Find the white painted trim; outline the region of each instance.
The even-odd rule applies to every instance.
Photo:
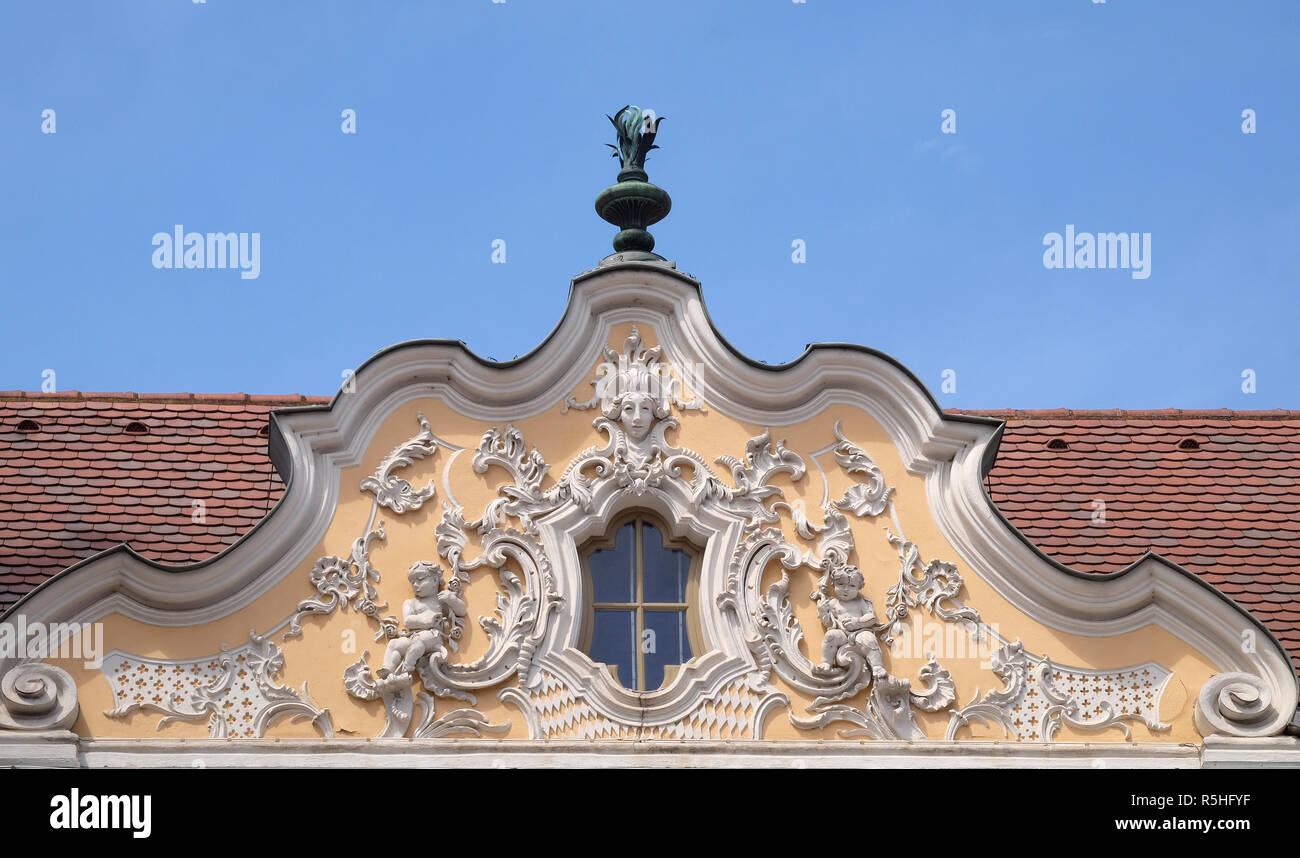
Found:
[[[105,768],[829,768],[1083,768],[1215,768],[1300,767],[1300,739],[1291,736],[1262,739],[1208,738],[1202,748],[1191,744],[1126,743],[1013,743],[980,741],[915,743],[872,741],[813,742],[809,741],[618,741],[434,739],[430,740],[388,739],[348,740],[79,739],[67,731],[40,734],[0,735],[0,767]]]
[[[688,537],[705,547],[700,569],[699,589],[703,593],[720,593],[725,591],[730,559],[741,539],[743,517],[712,506],[692,510],[690,492],[682,481],[670,480],[640,496],[621,490],[613,479],[600,481],[590,501],[592,512],[584,512],[578,504],[571,504],[537,522],[541,540],[551,561],[558,591],[568,596],[552,617],[545,644],[539,649],[535,668],[550,671],[565,682],[574,694],[584,696],[604,715],[629,725],[662,725],[688,716],[697,705],[755,667],[741,626],[712,599],[700,598],[698,615],[707,648],[682,666],[664,689],[633,693],[616,682],[610,673],[576,648],[584,607],[576,597],[586,590],[577,547],[608,529],[608,523],[629,509],[650,509],[661,516],[674,538]]]
[[[0,744],[0,766],[44,765],[89,768],[709,768],[1197,768],[1202,764],[1200,748],[1188,744],[936,742],[918,743],[869,741],[828,743],[803,741],[618,741],[437,739],[305,740],[155,740],[84,739],[76,742],[34,741]],[[1300,764],[1300,750],[1275,748],[1268,751],[1274,763]]]
[[[1290,768],[1300,767],[1300,738],[1293,736],[1279,736],[1264,738],[1248,738],[1211,736],[1206,738],[1202,751],[1202,767],[1209,768]]]

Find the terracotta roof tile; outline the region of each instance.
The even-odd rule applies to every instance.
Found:
[[[1152,549],[1198,574],[1258,616],[1300,658],[1300,463],[1300,412],[1280,410],[1250,412],[1166,410],[1117,412],[1105,411],[961,411],[1006,420],[999,454],[986,479],[991,497],[1008,519],[1050,556],[1081,571],[1103,573],[1119,570]],[[1106,501],[1105,538],[1098,538],[1091,517],[1093,499]],[[1069,450],[1046,450],[1047,440],[1063,439]],[[1179,450],[1178,442],[1194,438],[1200,449]],[[1084,515],[1079,512],[1079,497],[1085,498]]]
[[[91,555],[126,541],[147,558],[174,564],[198,561],[214,555],[253,527],[277,502],[284,489],[267,456],[267,437],[259,433],[274,408],[329,403],[330,397],[166,394],[156,395],[116,392],[81,394],[71,391],[57,393],[11,392],[0,394],[0,612],[53,574]],[[191,501],[202,500],[208,513],[204,525],[192,521]],[[34,419],[40,427],[34,432],[16,432],[20,420]],[[132,421],[144,423],[149,432],[141,436],[124,432]]]

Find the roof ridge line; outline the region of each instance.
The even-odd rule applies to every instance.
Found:
[[[1300,410],[1275,409],[1238,410],[1225,408],[1215,409],[1076,409],[968,409],[946,408],[943,413],[975,416],[1032,419],[1060,417],[1085,418],[1135,419],[1232,418],[1258,419],[1281,418],[1300,418]]]
[[[1071,409],[1067,408],[1045,409],[1021,409],[1011,408],[977,409],[944,408],[944,414],[995,417],[1007,419],[1039,419],[1057,417],[1126,419],[1233,418],[1253,419],[1300,418],[1300,410],[1278,409]],[[139,393],[131,391],[101,392],[70,390],[54,392],[10,390],[0,392],[0,401],[114,401],[137,402],[188,402],[264,404],[277,403],[314,404],[331,402],[330,395],[220,393]]]
[[[332,396],[296,394],[198,393],[138,393],[129,391],[109,392],[86,392],[71,390],[52,392],[11,390],[0,392],[0,401],[90,401],[244,403],[255,404],[280,403],[310,404],[331,402]]]

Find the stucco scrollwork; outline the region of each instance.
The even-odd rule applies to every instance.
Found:
[[[28,731],[68,729],[77,718],[79,710],[76,682],[68,672],[56,666],[38,662],[27,662],[10,669],[0,680],[0,730]]]
[[[837,421],[834,428],[834,434],[839,443],[833,449],[834,457],[842,469],[850,475],[859,474],[864,476],[847,489],[842,497],[832,503],[836,508],[850,512],[859,517],[880,515],[886,510],[893,488],[887,485],[883,472],[867,452],[847,439],[843,433],[841,423]]]
[[[570,495],[567,480],[544,492],[541,485],[550,467],[535,446],[530,452],[521,432],[512,425],[502,428],[492,428],[482,436],[471,465],[477,474],[485,474],[493,465],[509,472],[513,482],[500,488],[499,492],[502,496],[491,501],[476,525],[481,531],[504,524],[508,515],[518,519],[526,530],[532,532],[532,519],[553,509]]]
[[[496,616],[483,616],[477,620],[490,639],[487,651],[473,662],[461,664],[448,663],[443,659],[432,660],[420,676],[426,687],[448,695],[458,690],[481,689],[495,685],[512,673],[518,673],[524,685],[534,682],[533,658],[546,632],[548,618],[563,602],[556,589],[549,560],[537,540],[526,533],[510,528],[493,527],[482,534],[480,557],[468,562],[464,559],[465,531],[459,512],[448,508],[439,531],[439,553],[450,561],[459,576],[482,567],[496,570],[500,586],[496,598]],[[475,524],[482,526],[484,518]]]
[[[407,734],[417,703],[424,706],[425,716],[415,735],[420,736],[447,735],[431,718],[435,697],[454,697],[475,704],[474,690],[492,686],[518,671],[527,683],[533,654],[545,630],[545,616],[557,599],[543,552],[532,538],[516,530],[494,527],[482,536],[480,557],[467,562],[463,553],[467,543],[466,524],[459,510],[445,505],[443,520],[437,529],[439,554],[451,564],[451,575],[446,585],[442,568],[426,561],[417,561],[408,573],[415,595],[403,605],[403,628],[390,635],[383,666],[371,674],[365,655],[345,672],[344,685],[352,696],[365,700],[383,699],[387,724],[380,736],[399,737]],[[479,623],[490,639],[487,651],[472,663],[451,663],[450,653],[456,651],[468,609],[460,593],[472,570],[482,567],[496,569],[502,589],[497,596],[496,617],[479,617]],[[458,732],[489,729],[486,719],[474,710],[458,710]],[[413,681],[417,676],[427,693],[413,691]]]
[[[954,563],[933,559],[922,565],[918,548],[910,540],[885,530],[890,544],[896,548],[900,559],[899,582],[887,590],[886,610],[890,621],[895,623],[906,617],[910,608],[924,607],[932,614],[946,621],[966,624],[977,636],[981,633],[979,612],[973,608],[965,605],[957,597],[964,583]]]
[[[587,410],[600,406],[608,418],[615,419],[622,403],[614,404],[621,395],[631,392],[647,393],[656,401],[660,416],[666,416],[670,404],[681,410],[707,411],[697,394],[687,401],[682,398],[682,380],[673,374],[669,365],[661,360],[663,350],[659,347],[645,349],[638,328],[634,326],[624,343],[622,354],[607,346],[603,350],[604,362],[598,366],[596,376],[590,383],[594,393],[587,401],[580,401],[571,395],[566,398],[561,408],[561,414],[571,409]]]
[[[986,725],[1023,741],[1045,741],[1122,715],[1125,724],[1158,724],[1158,702],[1170,672],[1156,664],[1102,671],[1062,667],[1028,652],[999,655],[988,693],[971,692],[949,655],[940,653],[962,685],[954,702],[940,665],[909,654],[906,695],[887,644],[902,616],[936,618],[944,632],[972,626],[1003,644],[1008,643],[970,607],[955,561],[977,572],[997,595],[997,615],[1068,635],[1148,638],[1144,628],[1181,638],[1196,665],[1217,663],[1224,672],[1199,689],[1195,723],[1203,732],[1258,736],[1282,731],[1294,710],[1296,674],[1281,643],[1268,637],[1258,651],[1243,651],[1237,633],[1249,614],[1174,564],[1150,556],[1124,574],[1087,581],[1065,573],[1025,545],[990,504],[979,473],[998,444],[993,420],[945,414],[903,367],[869,350],[822,345],[786,368],[760,368],[736,354],[709,323],[696,282],[661,265],[608,265],[575,279],[562,325],[535,354],[507,367],[490,365],[450,342],[408,344],[379,353],[359,371],[357,391],[325,406],[292,409],[273,417],[271,451],[289,489],[260,532],[193,570],[194,589],[127,550],[107,551],[32,593],[23,610],[47,618],[110,615],[167,628],[213,624],[261,599],[296,569],[302,546],[334,536],[342,504],[340,477],[355,473],[349,493],[373,496],[371,519],[311,566],[284,631],[292,638],[351,608],[368,617],[384,646],[401,632],[378,593],[395,602],[369,564],[370,550],[384,551],[381,512],[421,530],[432,500],[445,501],[437,548],[409,555],[442,563],[446,585],[468,571],[473,592],[496,590],[482,605],[467,599],[464,631],[487,649],[455,654],[450,638],[412,665],[407,736],[482,729],[485,719],[433,700],[443,692],[470,696],[516,677],[534,684],[503,689],[544,702],[542,672],[603,719],[620,726],[684,724],[730,692],[777,707],[781,690],[822,703],[813,715],[878,735],[907,735],[899,708],[953,712],[949,732],[965,739]],[[662,520],[675,537],[701,548],[696,616],[703,645],[659,690],[630,694],[582,649],[583,562],[578,550],[618,516],[643,508]],[[130,679],[112,679],[116,705],[153,704],[168,717],[213,718],[197,689],[223,677],[217,656],[169,662],[118,653]],[[831,570],[858,564],[876,618],[886,677],[876,678],[866,639],[852,630],[823,655],[817,609],[809,591],[827,561]],[[461,510],[450,480],[453,445],[437,438],[427,420],[408,426],[416,406],[451,410],[497,435],[479,448],[476,465],[500,491],[485,510]],[[562,411],[597,408],[599,443],[566,462],[549,461],[500,415],[550,415],[557,420],[584,420]],[[29,679],[23,666],[0,701],[0,729],[66,723],[76,712],[63,696],[35,723],[18,710],[50,705],[46,684],[64,679],[56,672]],[[839,424],[824,450],[786,449],[761,433],[763,426],[791,426],[792,436],[841,412],[877,440],[855,443]],[[732,430],[738,420],[759,427],[731,460],[692,454],[690,431]],[[905,533],[913,508],[957,555],[928,562]],[[662,385],[665,357],[706,361],[708,385],[694,384],[678,365],[679,384]],[[252,683],[226,727],[243,735],[266,702]],[[632,320],[653,325],[663,350],[646,348],[638,331],[610,340],[609,326]],[[888,522],[891,550],[856,552],[853,538]],[[397,411],[415,436],[368,454],[377,432],[389,432]],[[716,427],[694,415],[700,390],[725,416]],[[590,358],[597,362],[594,396],[571,396]],[[810,492],[802,466],[822,472],[823,497]],[[437,493],[424,477],[433,456],[441,460]],[[883,471],[863,449],[890,451]]]
[[[819,714],[809,718],[800,718],[791,714],[790,721],[801,729],[816,729],[835,722],[846,722],[856,725],[855,729],[841,730],[837,733],[844,738],[859,737],[886,740],[921,741],[927,738],[917,723],[911,711],[913,707],[926,711],[938,711],[951,705],[956,699],[954,683],[948,671],[932,659],[920,670],[919,677],[923,684],[922,691],[913,691],[909,680],[886,674],[878,678],[862,708],[858,709],[848,705],[827,705],[810,707]]]
[[[769,483],[770,478],[780,473],[787,473],[794,482],[802,479],[806,471],[803,459],[796,453],[786,448],[784,439],[771,443],[770,432],[766,431],[747,442],[744,460],[729,456],[718,457],[717,463],[727,466],[731,473],[734,486],[730,487],[706,470],[701,472],[695,495],[696,503],[713,503],[744,514],[749,518],[748,527],[753,528],[780,521],[777,512],[766,505],[767,499],[783,495],[780,488]]]
[[[300,602],[294,615],[290,618],[289,629],[284,635],[285,640],[302,636],[301,619],[310,614],[330,614],[336,609],[346,610],[350,608],[379,622],[380,630],[374,639],[379,640],[389,635],[395,625],[395,620],[379,618],[380,613],[388,603],[377,603],[378,593],[375,585],[380,581],[380,572],[370,564],[371,545],[374,541],[387,539],[382,520],[374,529],[355,540],[349,558],[330,556],[318,558],[308,578],[320,595]]]
[[[1260,737],[1274,735],[1287,724],[1291,712],[1283,712],[1274,704],[1269,686],[1260,677],[1242,672],[1215,674],[1202,687],[1194,706],[1194,724],[1203,736],[1218,735],[1241,737]]]
[[[416,416],[422,428],[421,432],[394,448],[381,462],[373,475],[362,479],[360,486],[362,490],[372,492],[378,504],[398,514],[419,509],[427,499],[434,497],[436,490],[432,480],[424,487],[418,490],[408,481],[392,473],[399,468],[410,466],[414,461],[435,455],[441,442],[433,433],[429,423],[422,412]]]
[[[303,617],[351,608],[376,623],[375,640],[386,642],[382,663],[371,673],[368,651],[344,672],[343,685],[350,695],[361,700],[382,700],[386,721],[380,737],[402,737],[413,729],[416,738],[503,730],[474,709],[463,709],[435,718],[435,697],[454,697],[475,704],[473,690],[497,684],[517,670],[527,678],[533,655],[544,634],[548,613],[559,600],[544,552],[534,537],[508,526],[511,515],[531,529],[530,514],[554,507],[568,492],[543,492],[540,485],[549,467],[536,449],[529,452],[518,430],[511,426],[485,432],[473,461],[475,472],[484,473],[493,465],[504,468],[514,480],[477,520],[467,523],[461,507],[443,502],[443,516],[435,531],[438,555],[448,562],[450,569],[421,559],[407,571],[414,597],[404,601],[400,618],[380,614],[388,604],[378,602],[379,571],[370,562],[373,541],[387,539],[382,520],[355,541],[349,559],[332,556],[319,558],[308,577],[319,595],[300,603],[284,637],[301,637]],[[422,432],[392,451],[360,487],[375,493],[375,504],[400,513],[417,508],[433,494],[432,485],[418,492],[390,472],[434,452],[441,442],[421,412]],[[476,568],[496,569],[500,583],[495,615],[478,618],[489,639],[488,651],[471,663],[455,663],[449,656],[458,650],[470,610],[461,591]],[[482,551],[474,561],[464,557],[470,533],[478,535]],[[417,677],[425,691],[415,691]]]
[[[547,616],[559,601],[545,553],[534,537],[507,525],[512,516],[531,529],[533,515],[559,504],[561,492],[544,492],[540,485],[549,467],[536,449],[529,451],[519,430],[509,426],[485,432],[471,465],[478,474],[494,466],[504,468],[515,482],[501,489],[502,497],[489,502],[481,517],[468,523],[461,508],[444,502],[442,519],[435,530],[438,554],[450,565],[449,571],[428,561],[416,561],[408,574],[415,597],[404,602],[401,627],[395,618],[382,619],[379,637],[388,638],[383,664],[372,673],[367,663],[368,653],[345,671],[344,684],[350,695],[363,700],[383,700],[386,722],[381,737],[404,737],[411,727],[417,704],[425,713],[415,728],[416,738],[498,730],[474,709],[463,709],[434,720],[435,697],[454,697],[475,705],[475,690],[496,685],[517,671],[525,683],[536,681],[530,674],[533,656],[545,632]],[[452,662],[449,655],[457,650],[468,613],[461,589],[470,581],[470,572],[481,567],[496,570],[500,586],[496,601],[496,615],[477,618],[490,640],[486,653],[469,663]],[[478,557],[470,561],[465,555],[471,532],[478,536],[481,549]],[[414,691],[416,677],[426,690]]]
[[[847,724],[841,735],[913,741],[926,738],[914,713],[953,710],[948,736],[970,722],[996,723],[1022,740],[1050,741],[1062,725],[1092,730],[1136,720],[1162,730],[1154,712],[1169,671],[1150,663],[1127,675],[1066,669],[1009,644],[994,659],[994,672],[1006,685],[960,708],[951,673],[931,656],[914,679],[890,674],[885,649],[913,609],[968,629],[979,640],[994,634],[961,598],[964,583],[955,563],[921,559],[920,550],[901,533],[892,487],[874,458],[835,424],[833,444],[811,454],[825,484],[818,518],[809,517],[801,499],[787,500],[778,478],[797,483],[808,476],[807,460],[766,431],[748,439],[742,457],[717,456],[728,482],[701,454],[668,439],[679,428],[672,386],[655,388],[661,353],[644,347],[635,329],[620,355],[606,348],[609,373],[595,381],[598,396],[573,408],[602,407],[592,424],[606,440],[575,455],[556,479],[545,456],[512,423],[485,430],[470,462],[479,476],[500,468],[506,477],[476,519],[448,500],[435,531],[437,553],[446,567],[418,560],[408,574],[414,596],[403,603],[402,617],[381,617],[369,553],[373,540],[384,538],[382,522],[356,541],[350,558],[322,557],[310,577],[319,595],[300,604],[289,633],[300,632],[299,618],[350,606],[373,619],[387,648],[373,674],[365,655],[344,672],[344,685],[352,697],[384,703],[384,737],[480,734],[501,728],[470,707],[437,716],[436,698],[456,698],[476,706],[476,693],[516,676],[520,686],[497,694],[522,708],[532,735],[642,736],[648,713],[671,734],[695,735],[722,715],[708,709],[726,689],[760,718],[745,728],[752,737],[761,731],[761,716],[790,702],[773,684],[774,676],[811,698],[807,716],[788,715],[800,730]],[[627,504],[650,504],[671,525],[707,543],[701,574],[701,590],[718,595],[699,607],[712,650],[697,654],[660,690],[632,694],[576,647],[583,586],[576,549]],[[883,615],[878,615],[862,571],[851,561],[856,551],[850,518],[893,520],[883,533],[899,557],[897,580],[884,591]],[[485,653],[468,662],[452,658],[471,612],[463,591],[475,570],[492,570],[497,580],[495,612],[476,619],[488,638]],[[803,653],[804,633],[790,588],[798,570],[818,572],[818,583],[807,596],[824,631],[815,658]],[[414,451],[435,452],[438,441],[421,415],[422,434],[395,450],[368,481],[379,482]],[[835,498],[817,457],[829,452],[851,483]],[[787,514],[801,545],[785,537],[782,513]]]
[[[287,716],[293,721],[310,720],[326,739],[334,735],[329,710],[318,708],[311,700],[305,682],[300,693],[277,684],[276,677],[284,670],[284,657],[278,645],[250,630],[248,642],[232,650],[223,646],[216,655],[184,660],[165,660],[145,658],[115,651],[108,654],[101,669],[111,686],[116,707],[104,713],[110,718],[124,718],[136,711],[153,711],[163,714],[158,729],[174,721],[208,721],[210,738],[244,737],[261,738],[269,726]]]
[[[954,739],[960,729],[974,722],[999,725],[1005,735],[1023,741],[1052,741],[1061,726],[1093,731],[1117,726],[1128,740],[1132,734],[1127,722],[1140,722],[1153,731],[1166,731],[1171,726],[1158,720],[1159,697],[1173,672],[1151,662],[1117,671],[1100,671],[1060,667],[1045,657],[1031,656],[1018,641],[1002,647],[992,655],[992,671],[1005,683],[1003,688],[983,695],[977,690],[971,702],[953,712],[945,738]]]
[[[810,521],[800,507],[780,502],[789,510],[799,535],[806,539],[818,537],[817,550],[802,550],[786,540],[778,528],[768,528],[748,536],[733,556],[727,590],[719,597],[719,606],[744,621],[750,617],[754,631],[747,639],[759,667],[754,681],[763,684],[774,671],[799,690],[814,695],[811,718],[789,717],[800,729],[816,729],[838,720],[857,725],[852,734],[884,739],[916,740],[925,738],[912,713],[913,707],[932,712],[945,708],[955,701],[955,688],[949,672],[932,660],[922,669],[920,691],[913,691],[909,680],[891,675],[884,665],[881,641],[890,642],[889,630],[901,614],[895,610],[880,621],[871,600],[862,591],[866,582],[860,570],[848,562],[855,546],[844,510],[858,517],[876,517],[889,510],[891,490],[879,468],[866,451],[848,440],[837,422],[835,434],[838,443],[831,448],[840,467],[851,476],[863,476],[837,500],[822,505],[823,524]],[[822,572],[811,597],[824,630],[819,660],[815,664],[799,650],[804,635],[790,598],[791,572],[806,566]],[[803,476],[802,460],[793,468],[797,455],[769,457],[762,480],[782,466],[797,480]],[[779,578],[758,596],[762,576],[771,563],[780,563]],[[861,710],[840,702],[870,690]],[[757,460],[752,451],[768,440],[762,436],[751,441],[751,467]]]

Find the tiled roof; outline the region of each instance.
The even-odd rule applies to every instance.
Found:
[[[124,541],[144,556],[169,565],[203,560],[221,551],[257,523],[279,498],[284,488],[267,454],[268,413],[275,408],[329,401],[328,397],[109,393],[82,394],[74,391],[53,394],[0,392],[0,612],[60,569]]]
[[[1254,613],[1280,638],[1300,663],[1300,412],[1292,411],[1059,411],[962,411],[1006,420],[1003,440],[986,483],[996,505],[1025,536],[1045,553],[1082,572],[1116,572],[1150,549],[1189,569]]]
[[[1046,553],[1078,571],[1116,572],[1151,549],[1195,572],[1256,614],[1300,657],[1300,412],[1166,411],[1055,411],[956,411],[1006,420],[999,455],[986,480],[993,500],[1013,524]],[[284,489],[267,456],[268,413],[278,407],[329,402],[329,397],[106,393],[0,393],[0,611],[57,571],[123,541],[147,558],[172,565],[206,559],[234,542],[272,508]],[[1105,523],[1093,522],[1097,502],[1104,502]],[[195,521],[194,501],[202,501],[206,521]],[[132,422],[143,424],[146,434],[132,434]],[[19,429],[29,419],[37,428]]]

